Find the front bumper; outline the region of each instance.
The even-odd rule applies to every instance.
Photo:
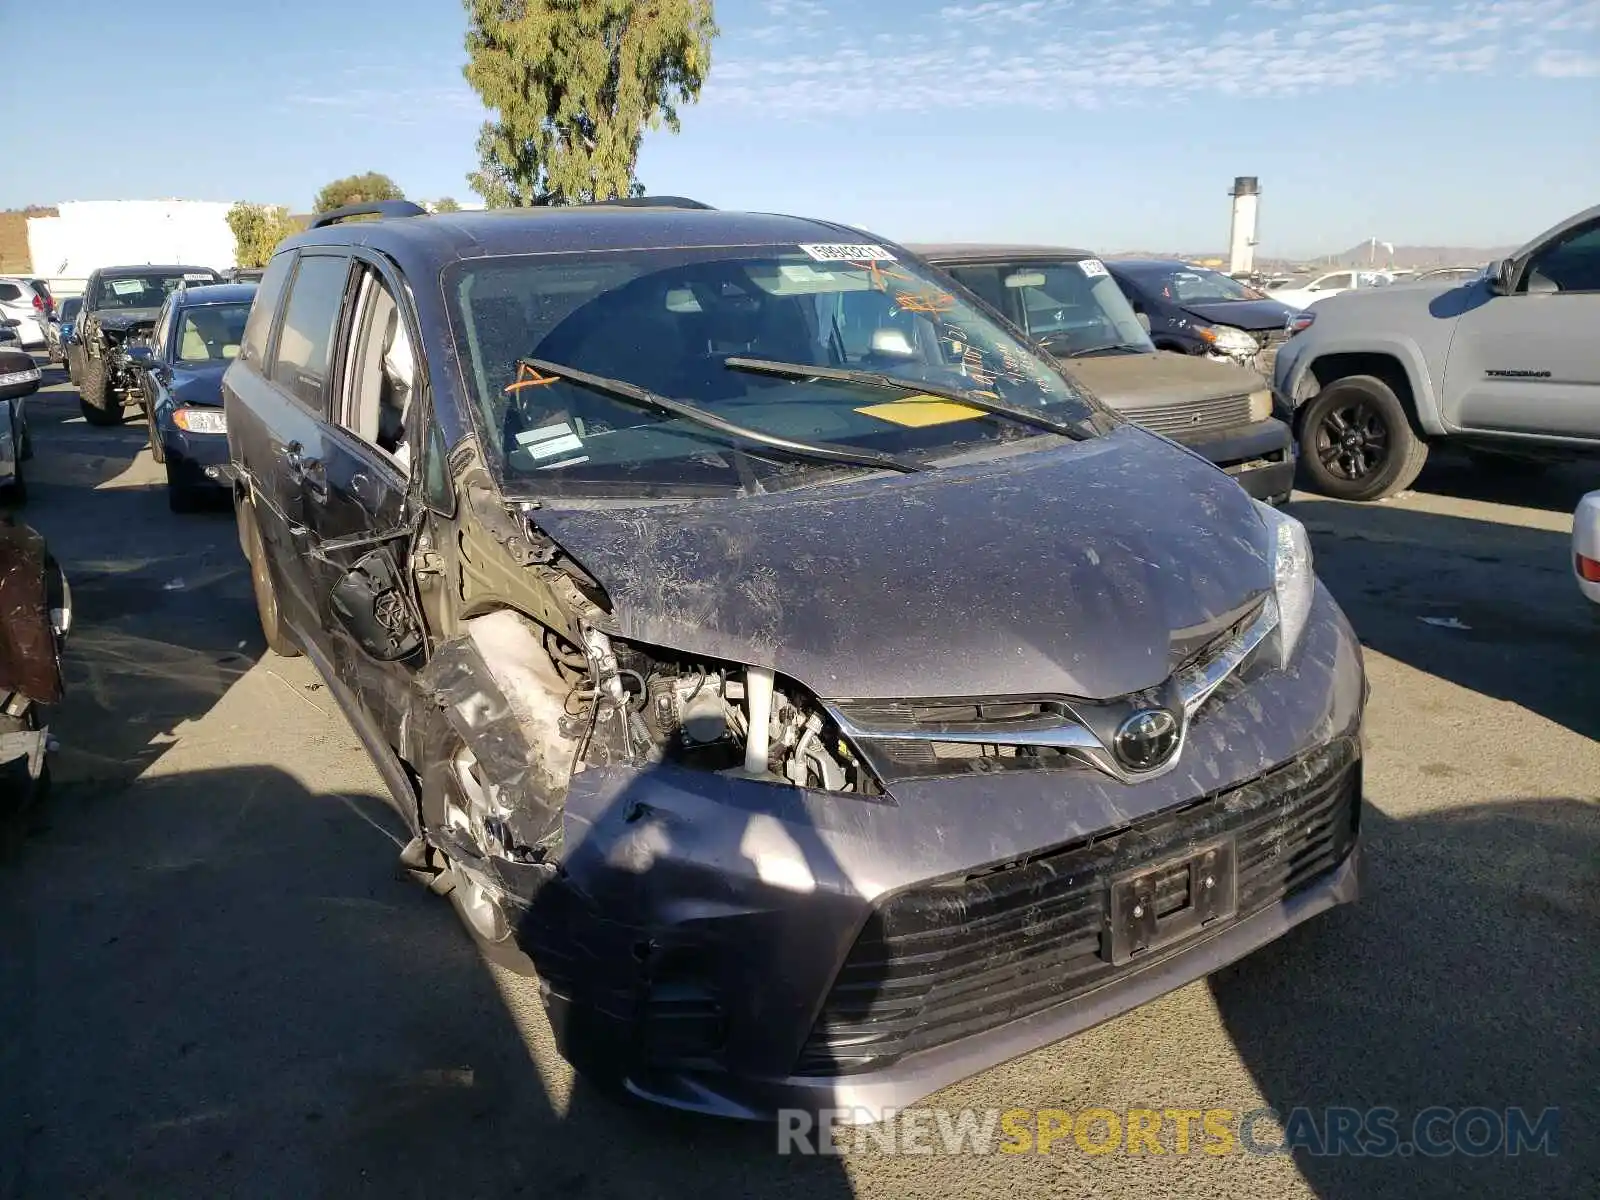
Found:
[[[197,486],[213,486],[222,487],[227,485],[205,472],[207,467],[224,467],[229,461],[228,439],[225,433],[192,433],[178,428],[163,416],[158,425],[166,461],[184,474],[185,480]]]
[[[1182,443],[1221,467],[1253,498],[1271,502],[1286,499],[1292,491],[1296,468],[1297,444],[1289,427],[1280,420],[1270,419],[1244,427],[1179,439]]]
[[[1359,889],[1359,733],[1365,690],[1359,645],[1331,598],[1320,586],[1310,625],[1291,669],[1251,668],[1217,693],[1194,723],[1184,760],[1166,776],[1129,785],[1090,770],[996,771],[896,783],[892,799],[809,792],[677,768],[589,768],[573,778],[563,816],[565,855],[558,873],[527,867],[517,939],[536,965],[559,1047],[577,1066],[621,1078],[632,1092],[662,1104],[729,1117],[764,1119],[782,1108],[879,1110],[912,1102],[933,1090],[1094,1025],[1231,962],[1317,913],[1355,898]],[[1236,913],[1131,962],[1092,961],[1109,876],[1083,891],[1076,966],[1034,959],[1027,998],[1013,1001],[1010,962],[977,961],[994,942],[985,936],[963,942],[931,989],[918,992],[917,967],[885,956],[863,993],[863,962],[874,972],[872,946],[904,936],[904,896],[936,914],[952,879],[965,889],[1094,848],[1127,846],[1143,870],[1167,867],[1175,846],[1192,853],[1191,834],[1235,836],[1220,826],[1182,824],[1205,814],[1245,812],[1231,797],[1293,773],[1333,745],[1350,773],[1343,841],[1325,860],[1254,849],[1238,829],[1240,890]],[[1063,900],[1053,893],[1030,899],[1027,919],[1008,932],[1026,947],[1057,941],[1035,917]],[[1245,879],[1265,854],[1283,854],[1281,889],[1262,891]],[[1286,809],[1271,816],[1309,838],[1311,826]],[[963,899],[951,899],[960,922],[976,911]],[[1044,886],[1071,883],[1066,869],[1047,876]],[[1294,862],[1311,872],[1290,884]]]

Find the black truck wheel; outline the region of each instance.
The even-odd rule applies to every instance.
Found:
[[[83,365],[79,388],[80,409],[87,423],[97,426],[113,426],[122,423],[123,406],[112,397],[108,384],[104,357],[98,358],[87,358]]]
[[[1301,463],[1314,489],[1330,497],[1355,501],[1373,501],[1397,494],[1415,481],[1427,457],[1428,445],[1416,432],[1405,409],[1389,384],[1374,376],[1359,375],[1338,379],[1322,389],[1307,405],[1300,423]]]

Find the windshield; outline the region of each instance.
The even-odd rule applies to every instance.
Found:
[[[745,439],[521,366],[518,359],[536,359],[624,381],[772,436],[881,452],[923,461],[982,444],[1051,436],[1015,420],[909,390],[728,368],[729,357],[865,370],[936,386],[984,392],[1079,427],[1085,437],[1108,428],[1116,420],[1042,358],[920,268],[872,246],[786,246],[504,257],[461,261],[445,277],[467,383],[489,442],[508,483],[531,489],[626,495],[709,494],[788,486],[841,470],[838,463],[797,460]]]
[[[63,300],[60,305],[60,314],[63,321],[72,321],[78,313],[81,307],[81,298],[74,297]]]
[[[128,272],[102,276],[99,281],[97,291],[90,303],[95,310],[157,309],[168,295],[184,282],[203,284],[220,282],[220,278],[210,271],[191,271],[142,273]]]
[[[1269,298],[1262,292],[1220,272],[1205,268],[1185,268],[1166,272],[1160,277],[1157,285],[1163,297],[1180,303],[1251,301]]]
[[[988,301],[1056,355],[1068,357],[1115,348],[1154,352],[1153,346],[1117,283],[1098,259],[957,265],[946,268],[956,280]]]
[[[182,310],[176,350],[177,361],[188,364],[220,363],[231,360],[237,356],[242,340],[244,327],[250,311],[250,303],[200,305],[187,307]]]

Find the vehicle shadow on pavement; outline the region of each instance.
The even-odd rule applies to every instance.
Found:
[[[851,1195],[838,1160],[778,1158],[771,1128],[687,1119],[610,1100],[580,1080],[566,1098],[547,1046],[532,1060],[529,1043],[548,1036],[533,984],[489,971],[447,905],[399,875],[392,840],[404,837],[400,821],[384,803],[366,794],[315,795],[276,768],[248,767],[148,776],[128,786],[115,806],[63,812],[0,881],[0,1080],[0,1195],[18,1199],[61,1196],[652,1196]]]
[[[1463,1196],[1574,1196],[1589,1194],[1600,1175],[1600,1141],[1594,1137],[1600,1057],[1594,1022],[1600,1007],[1600,808],[1591,799],[1557,798],[1501,801],[1396,822],[1369,805],[1362,820],[1369,884],[1361,903],[1331,912],[1211,978],[1211,988],[1230,1035],[1269,1104],[1284,1118],[1303,1105],[1326,1134],[1326,1107],[1397,1109],[1399,1143],[1412,1142],[1415,1119],[1429,1107],[1523,1109],[1535,1123],[1545,1108],[1560,1108],[1554,1157],[1541,1153],[1432,1156],[1400,1152],[1383,1157],[1297,1153],[1294,1163],[1323,1200]],[[1451,1122],[1421,1130],[1428,1142],[1450,1144]],[[1282,1125],[1258,1128],[1258,1142],[1280,1145]],[[1462,1136],[1480,1147],[1488,1142],[1482,1124]]]
[[[1479,693],[1514,703],[1590,738],[1600,738],[1600,674],[1583,664],[1600,650],[1600,627],[1572,578],[1570,534],[1398,507],[1304,500],[1289,508],[1310,530],[1317,572],[1346,612],[1363,645],[1414,668]]]
[[[66,573],[72,592],[74,623],[64,658],[67,697],[52,718],[52,729],[63,744],[55,769],[57,779],[119,785],[135,777],[160,755],[177,726],[202,716],[263,653],[247,572],[229,505],[220,502],[215,511],[182,516],[169,512],[158,468],[147,461],[134,464],[147,443],[143,424],[131,420],[118,428],[92,428],[79,417],[76,392],[56,389],[29,397],[29,420],[36,452],[29,466],[30,503],[17,516],[44,534]]]
[[[1593,459],[1549,466],[1545,470],[1519,474],[1515,468],[1486,467],[1475,462],[1462,452],[1441,448],[1433,451],[1423,472],[1412,486],[1411,491],[1571,514],[1584,494],[1600,486],[1600,462]]]

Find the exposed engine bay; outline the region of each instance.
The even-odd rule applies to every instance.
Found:
[[[582,757],[584,762],[668,762],[830,791],[877,792],[877,786],[819,705],[794,684],[778,680],[770,669],[676,660],[612,640],[600,631],[589,631],[585,655],[557,645],[552,648],[553,662],[574,684],[566,699],[567,712],[591,729]]]

